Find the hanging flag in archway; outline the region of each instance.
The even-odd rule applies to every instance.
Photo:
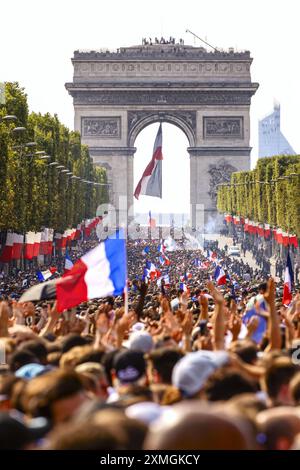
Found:
[[[134,195],[137,200],[140,195],[145,195],[162,198],[162,162],[163,158],[162,151],[162,124],[160,124],[156,137],[154,145],[152,158],[150,162],[147,166],[135,190]]]

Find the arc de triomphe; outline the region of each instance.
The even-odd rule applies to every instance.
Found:
[[[219,51],[209,52],[202,48],[175,44],[155,44],[120,48],[116,51],[75,51],[72,60],[74,68],[73,82],[65,85],[73,98],[75,117],[75,129],[80,131],[83,143],[88,144],[94,164],[106,167],[110,186],[110,203],[119,210],[119,216],[122,221],[133,215],[133,191],[133,158],[135,151],[134,142],[140,131],[149,124],[160,121],[174,124],[184,132],[189,142],[188,152],[190,156],[190,197],[192,226],[196,227],[199,219],[197,209],[204,205],[205,222],[216,215],[216,184],[229,180],[231,172],[250,169],[250,107],[251,99],[259,85],[251,82],[250,68],[252,61],[249,52]]]

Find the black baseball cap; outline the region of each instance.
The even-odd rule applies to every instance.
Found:
[[[114,367],[118,380],[123,383],[132,383],[138,380],[145,374],[146,370],[146,365],[143,352],[131,350],[127,350],[119,353],[115,356],[114,361]]]

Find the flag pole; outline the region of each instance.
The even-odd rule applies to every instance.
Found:
[[[124,291],[124,305],[125,315],[128,315],[128,261],[127,246],[126,239],[125,244],[125,254],[126,272],[126,281]]]
[[[128,315],[128,288],[127,279],[126,281],[126,285],[124,289],[124,305],[125,315]]]

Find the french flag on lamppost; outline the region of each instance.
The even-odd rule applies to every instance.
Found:
[[[217,283],[218,286],[222,285],[226,285],[226,275],[222,267],[221,266],[217,266],[217,267],[214,274],[214,278]]]
[[[282,301],[283,305],[288,305],[291,303],[292,299],[292,289],[294,282],[294,274],[293,272],[291,260],[289,252],[288,251],[284,280],[283,300]]]
[[[162,151],[162,125],[160,124],[156,137],[154,145],[152,158],[145,170],[134,192],[135,199],[139,199],[139,195],[145,195],[162,198],[162,162],[163,158]]]

